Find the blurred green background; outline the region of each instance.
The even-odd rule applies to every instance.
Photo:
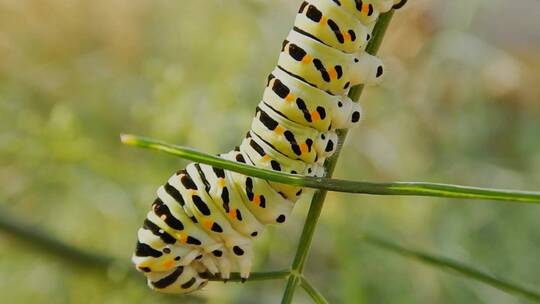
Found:
[[[224,0],[156,0],[0,0],[0,213],[39,226],[40,230],[77,246],[129,261],[138,229],[153,199],[156,188],[187,162],[170,156],[123,146],[118,142],[121,131],[149,136],[215,153],[227,151],[240,142],[262,93],[267,73],[272,69],[300,1]],[[493,187],[540,190],[540,14],[538,1],[459,0],[451,1],[412,0],[393,20],[380,53],[388,68],[384,85],[366,90],[361,102],[365,110],[364,122],[348,137],[335,177],[386,182],[396,180],[444,182]],[[388,253],[354,239],[361,231],[370,231],[405,244],[466,262],[486,271],[538,289],[540,285],[540,207],[535,205],[443,199],[363,196],[329,194],[305,272],[333,303],[528,303],[486,286]],[[147,289],[143,277],[129,278],[111,268],[106,274],[76,266],[67,259],[58,259],[0,232],[0,303],[273,303],[279,301],[285,282],[273,281],[242,284],[213,283],[193,297],[161,296]],[[308,205],[305,200],[298,205],[292,218],[284,227],[269,227],[257,245],[255,271],[286,268],[290,263]],[[298,303],[310,303],[301,290],[294,299]]]

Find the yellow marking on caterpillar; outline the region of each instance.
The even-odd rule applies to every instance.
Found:
[[[304,154],[308,152],[308,145],[304,143],[305,144],[301,144],[300,146],[300,149],[303,155]]]
[[[308,54],[307,54],[302,58],[301,62],[305,64],[308,64],[312,62],[313,58]]]
[[[223,178],[218,178],[217,185],[218,183],[218,187],[223,188],[224,188],[226,183],[225,184],[225,179]]]
[[[192,196],[196,194],[197,192],[196,190],[190,189],[188,191],[187,189],[187,194],[190,196]]]
[[[313,121],[316,121],[321,119],[320,114],[317,112],[315,111],[311,113],[310,114]]]
[[[326,25],[327,23],[327,18],[323,16],[319,22],[321,25]]]
[[[291,93],[289,93],[285,98],[286,101],[288,102],[292,102],[295,98],[295,96]],[[307,55],[304,57],[305,58]]]
[[[211,230],[211,226],[212,227],[214,222],[210,219],[206,219],[208,220],[204,220],[203,225],[205,227],[210,230]]]
[[[171,268],[174,264],[173,260],[165,260],[167,261],[163,262],[163,265],[167,268]]]
[[[280,135],[282,135],[284,133],[285,129],[280,125],[278,125],[274,130],[274,132]]]
[[[177,232],[176,237],[181,243],[187,243],[187,235],[183,233],[178,233]]]

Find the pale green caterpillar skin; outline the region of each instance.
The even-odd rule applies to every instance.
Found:
[[[379,59],[364,52],[375,22],[380,14],[403,4],[404,0],[309,0],[302,3],[292,29],[285,40],[276,67],[269,76],[262,100],[257,107],[250,129],[238,148],[220,156],[226,159],[246,163],[261,168],[308,176],[324,176],[324,160],[335,152],[338,142],[335,130],[354,127],[360,120],[361,108],[346,96],[350,87],[360,84],[375,84],[381,81],[383,66]],[[228,279],[232,271],[239,271],[242,278],[247,279],[252,267],[252,241],[262,233],[265,225],[285,223],[297,200],[306,192],[300,187],[271,182],[212,167],[204,164],[191,163],[183,170],[179,171],[158,189],[156,198],[142,228],[138,229],[138,242],[132,259],[138,270],[144,273],[151,288],[165,293],[188,293],[206,286],[210,274]]]

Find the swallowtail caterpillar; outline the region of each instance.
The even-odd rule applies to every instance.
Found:
[[[257,107],[251,128],[236,150],[220,155],[224,158],[268,169],[309,176],[324,176],[324,160],[333,154],[337,146],[336,129],[351,128],[358,124],[361,114],[360,106],[346,97],[350,87],[360,84],[378,84],[385,68],[380,60],[364,51],[379,14],[401,6],[407,1],[401,0],[307,0],[301,4],[292,29],[283,43],[277,66],[268,77],[262,100]],[[165,293],[189,293],[207,285],[209,273],[227,279],[233,270],[239,271],[242,278],[248,279],[252,266],[252,242],[260,236],[266,224],[279,224],[286,221],[295,203],[304,192],[300,187],[270,182],[202,164],[192,163],[179,171],[157,190],[157,196],[138,234],[136,249],[132,259],[138,270],[144,273],[151,288]]]

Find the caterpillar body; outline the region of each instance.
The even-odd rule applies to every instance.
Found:
[[[309,176],[324,176],[324,159],[333,154],[338,144],[335,129],[354,127],[360,121],[361,107],[346,97],[349,87],[360,84],[377,84],[384,71],[380,59],[363,52],[379,14],[404,4],[403,0],[310,0],[302,2],[292,29],[283,43],[277,66],[268,77],[262,100],[257,107],[251,128],[239,146],[233,151],[220,155],[226,159],[249,164],[262,168]],[[186,293],[202,288],[208,281],[208,274],[217,274],[224,279],[229,278],[231,271],[238,270],[242,278],[247,279],[251,270],[252,242],[261,234],[266,224],[279,224],[285,222],[295,203],[305,191],[300,187],[271,182],[202,164],[192,163],[179,171],[157,190],[157,196],[138,234],[138,239],[132,259],[137,269],[145,274],[150,288],[166,293]]]

